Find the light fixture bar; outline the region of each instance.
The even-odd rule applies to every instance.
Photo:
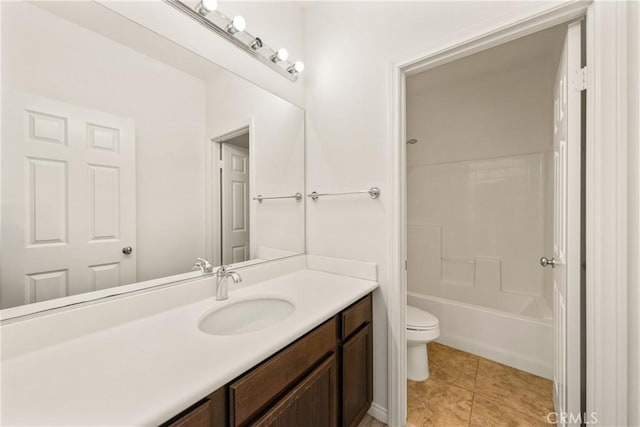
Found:
[[[168,4],[195,20],[205,27],[221,36],[261,62],[279,73],[283,76],[292,81],[297,81],[299,73],[297,71],[292,72],[294,64],[288,60],[273,62],[271,57],[278,52],[265,44],[258,38],[245,31],[240,31],[246,38],[252,41],[247,43],[239,38],[237,31],[232,32],[228,30],[229,26],[233,21],[218,11],[212,11],[204,15],[181,0],[163,0]],[[206,17],[206,15],[215,15],[217,19],[224,22],[224,27],[222,27]],[[255,40],[260,40],[256,45]]]

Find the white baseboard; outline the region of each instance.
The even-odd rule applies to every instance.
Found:
[[[382,407],[376,403],[374,401],[368,411],[369,415],[386,424],[387,424],[388,420],[387,409]]]
[[[435,340],[442,344],[506,365],[548,379],[552,379],[552,368],[535,360],[529,359],[518,354],[506,351],[505,350],[484,345],[476,341],[467,339],[463,337],[447,336],[442,336]]]

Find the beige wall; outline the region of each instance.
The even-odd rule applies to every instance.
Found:
[[[629,264],[629,332],[629,401],[628,406],[629,410],[628,421],[629,425],[640,425],[640,362],[640,298],[640,234],[640,70],[640,2],[628,2],[629,11],[628,22],[629,27],[628,52],[630,85],[629,90],[629,154],[629,252],[628,256]]]

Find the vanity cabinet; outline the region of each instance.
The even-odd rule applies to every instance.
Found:
[[[318,367],[252,425],[263,427],[270,426],[279,427],[298,426],[331,427],[337,426],[337,371],[336,356],[333,354]]]
[[[198,403],[163,425],[167,427],[233,427],[256,426],[292,427],[347,427],[356,426],[364,416],[372,401],[372,298],[369,294],[257,366],[214,392]]]
[[[341,426],[348,427],[357,426],[371,405],[373,388],[372,379],[372,351],[371,298],[366,298],[343,312],[343,335],[339,350],[341,356],[342,414]]]

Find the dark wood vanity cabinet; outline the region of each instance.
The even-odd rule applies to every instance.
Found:
[[[173,427],[233,427],[256,426],[291,427],[355,427],[365,415],[372,401],[372,298],[369,294],[268,359],[164,424]]]
[[[298,426],[319,427],[337,427],[337,369],[336,356],[333,354],[281,399],[252,425],[263,427],[269,426],[278,427]]]
[[[357,426],[368,410],[372,401],[372,329],[370,323],[342,345],[342,426],[346,427]]]

